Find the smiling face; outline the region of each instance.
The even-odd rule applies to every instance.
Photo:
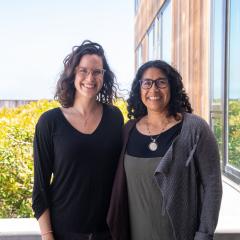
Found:
[[[74,84],[76,89],[75,98],[82,97],[92,98],[96,99],[97,94],[99,93],[103,85],[103,62],[101,57],[95,54],[85,54],[81,59],[78,65],[75,70],[75,77]]]
[[[145,105],[149,114],[150,111],[157,112],[166,112],[166,114],[168,110],[168,106],[170,99],[170,87],[168,83],[167,86],[163,88],[158,88],[157,89],[156,84],[152,84],[152,86],[150,89],[146,89],[140,88],[141,94],[141,99],[144,105]],[[150,79],[154,81],[155,81],[162,78],[166,78],[166,76],[157,68],[151,67],[153,68],[148,68],[144,73],[141,80]]]

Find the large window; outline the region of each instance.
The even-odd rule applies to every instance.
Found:
[[[140,4],[140,0],[135,0],[134,5],[135,11],[135,15],[137,12]]]
[[[237,181],[240,182],[240,79],[238,70],[239,68],[240,44],[240,0],[214,0],[212,6],[211,56],[212,69],[211,76],[211,110],[210,114],[211,118],[211,125],[217,138],[219,145],[221,156],[223,172]]]
[[[223,143],[224,137],[223,133],[224,111],[223,113],[224,107],[223,95],[224,77],[224,68],[225,40],[225,0],[218,0],[218,4],[216,1],[212,1],[212,26],[211,49],[211,58],[212,68],[211,77],[211,110],[210,114],[211,120],[211,124],[219,145],[219,148],[222,162],[222,166],[224,165],[223,161],[224,147]]]
[[[136,53],[137,51],[137,70],[142,64],[142,46],[140,43],[139,48],[138,46]]]
[[[228,99],[227,103],[228,113],[227,123],[228,141],[228,164],[231,166],[240,170],[240,77],[239,70],[240,62],[239,58],[240,54],[240,1],[238,0],[229,0],[228,11],[229,15],[228,20],[228,26],[227,63],[227,71],[228,93],[227,91]]]
[[[155,27],[153,23],[148,32],[148,60],[154,60],[155,56],[154,58],[155,54],[154,50],[155,48]]]
[[[169,63],[171,63],[171,58],[172,50],[171,46],[172,42],[172,5],[170,0],[167,0],[162,7],[159,12],[157,17],[154,20],[148,32],[148,60],[161,59]]]
[[[171,56],[172,50],[171,46],[172,40],[172,5],[171,1],[166,1],[163,7],[160,11],[158,18],[159,18],[160,38],[159,40],[160,48],[160,58],[165,61],[171,64]]]
[[[159,45],[158,43],[159,39],[159,34],[160,36],[159,29],[159,21],[157,17],[156,16],[154,23],[154,57],[155,59],[159,59],[160,58]]]

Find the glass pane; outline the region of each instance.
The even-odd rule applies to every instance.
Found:
[[[148,34],[148,58],[149,60],[153,60],[154,58],[154,27],[153,25],[150,29],[149,33]]]
[[[228,97],[229,95],[228,104],[228,149],[228,163],[236,168],[240,169],[240,78],[239,72],[240,40],[240,0],[230,0],[230,13],[229,36],[229,40],[228,47],[229,45],[228,66],[228,76],[229,88]]]
[[[161,19],[162,23],[162,60],[163,60],[171,64],[171,52],[172,32],[172,7],[171,0],[164,9],[162,13]]]
[[[159,39],[159,23],[158,18],[155,18],[154,25],[154,29],[155,27],[154,32],[155,37],[154,42],[154,55],[155,59],[159,59],[160,58],[159,51],[159,43],[158,45]]]
[[[211,123],[212,129],[217,140],[220,154],[220,158],[222,162],[223,160],[223,121],[222,114],[216,113],[212,113],[211,118]]]
[[[214,78],[212,85],[213,89],[212,93],[214,102],[218,106],[214,107],[218,109],[218,110],[222,110],[222,108],[220,102],[222,90],[223,69],[224,51],[224,32],[223,25],[224,27],[224,22],[223,13],[224,15],[223,6],[223,0],[221,0],[216,3],[216,0],[215,3],[214,9],[213,30],[213,80]]]
[[[137,68],[139,68],[142,64],[142,45],[140,45],[137,50]]]
[[[137,13],[140,1],[141,0],[135,0],[135,15]]]
[[[211,47],[212,55],[212,62],[211,85],[211,125],[218,142],[221,158],[223,160],[222,155],[223,157],[223,111],[222,92],[224,73],[224,36],[225,32],[224,25],[224,0],[217,0],[219,1],[214,1],[212,15],[213,13],[212,22],[212,43]]]
[[[158,20],[158,32],[157,30],[158,34],[158,39],[156,45],[157,43],[158,58],[158,59],[162,59],[162,44],[161,46],[162,42],[162,27],[161,12],[157,18]]]

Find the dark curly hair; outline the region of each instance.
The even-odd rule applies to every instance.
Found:
[[[167,63],[161,60],[156,60],[152,61],[148,61],[139,68],[133,81],[129,97],[127,101],[128,107],[127,105],[128,115],[129,119],[133,119],[145,116],[147,113],[147,109],[141,100],[140,85],[139,81],[142,77],[145,71],[150,68],[156,68],[160,70],[167,77],[170,87],[170,101],[168,107],[168,115],[171,116],[177,117],[177,113],[181,113],[186,112],[192,113],[191,103],[190,105],[189,99],[184,89],[181,76],[176,69]]]
[[[75,95],[76,90],[74,85],[75,75],[75,69],[78,65],[82,57],[87,54],[95,54],[101,57],[103,62],[103,68],[106,70],[104,74],[103,85],[100,91],[97,96],[97,100],[102,103],[112,104],[113,100],[117,98],[117,93],[118,85],[116,82],[115,74],[111,71],[106,59],[103,48],[100,44],[86,40],[79,46],[73,46],[71,54],[67,55],[63,62],[64,64],[64,69],[60,76],[59,80],[58,80],[55,94],[54,98],[64,107],[69,107],[73,106]]]

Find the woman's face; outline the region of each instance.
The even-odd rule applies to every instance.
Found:
[[[76,89],[75,98],[78,97],[96,98],[97,95],[101,89],[103,85],[104,72],[103,67],[103,62],[101,57],[95,54],[85,54],[81,59],[78,65],[75,70],[75,77],[74,84]]]
[[[141,93],[141,99],[144,105],[146,106],[148,113],[152,111],[155,112],[167,112],[168,110],[168,106],[170,99],[170,87],[168,83],[168,79],[166,77],[162,72],[162,71],[157,68],[151,67],[153,68],[148,68],[144,73],[141,80],[142,81],[140,89]],[[151,84],[151,79],[153,82],[152,87]]]

